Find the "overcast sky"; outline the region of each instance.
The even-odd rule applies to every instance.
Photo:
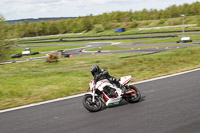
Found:
[[[85,16],[91,14],[96,15],[101,14],[105,12],[120,11],[126,11],[133,10],[131,11],[141,10],[145,8],[148,9],[164,9],[169,6],[172,5],[178,5],[186,3],[192,3],[200,0],[0,0],[0,14],[2,14],[6,20],[10,20],[28,18],[50,17],[72,17]]]

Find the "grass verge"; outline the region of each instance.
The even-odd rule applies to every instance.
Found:
[[[177,37],[179,38],[170,38],[157,40],[149,41],[144,42],[143,44],[149,44],[162,43],[168,43],[175,42],[181,40],[181,36]],[[197,35],[184,35],[191,38],[191,40],[194,40],[192,41],[196,40],[200,40],[200,35],[199,34]]]
[[[73,49],[82,47],[86,47],[86,45],[78,45],[74,46],[59,46],[45,47],[32,47],[31,50],[32,54],[34,52],[44,52],[55,51],[60,50]],[[13,48],[12,52],[13,56],[15,54],[23,53],[21,52],[24,51],[25,48]],[[39,57],[47,55],[45,54],[39,54],[37,55],[24,56],[19,59],[24,59],[28,58]]]
[[[109,51],[107,50],[112,51],[128,50],[139,49],[137,48],[143,49],[152,48],[163,47],[178,46],[185,45],[189,45],[193,43],[177,43],[175,42],[181,40],[181,36],[178,37],[172,38],[165,38],[159,39],[151,38],[139,39],[135,39],[131,40],[133,39],[119,40],[118,42],[122,43],[120,44],[126,43],[143,41],[145,41],[140,43],[143,44],[155,44],[155,45],[155,46],[150,45],[150,46],[133,47],[117,47],[114,45],[110,46],[106,46],[102,47],[102,50]],[[193,41],[198,40],[200,40],[200,36],[199,34],[197,35],[188,35]],[[97,48],[93,48],[91,49],[86,50],[88,51],[96,51],[99,49]],[[161,45],[156,45],[157,44],[159,43],[166,43],[164,44],[166,45],[160,44]],[[118,41],[114,41],[112,42],[116,42]],[[169,44],[165,44],[167,43],[169,43]],[[170,44],[172,43],[173,43],[175,44]]]
[[[158,53],[149,55],[139,56],[132,56],[135,54],[115,54],[99,55],[79,56],[72,58],[62,59],[55,63],[47,63],[43,60],[37,61],[23,62],[4,65],[0,66],[0,109],[4,109],[17,106],[22,105],[48,100],[71,95],[84,92],[87,90],[89,81],[93,78],[92,77],[89,70],[92,65],[98,64],[103,68],[109,71],[110,75],[114,76],[118,78],[122,76],[131,75],[133,76],[133,82],[170,74],[200,67],[200,46],[189,47],[189,48],[173,50]],[[122,57],[128,57],[126,58],[120,58]]]
[[[178,46],[189,45],[193,43],[185,43],[183,44],[177,44],[163,45],[148,46],[134,47],[117,47],[114,45],[108,46],[104,46],[102,49],[102,51],[114,51],[129,50],[134,50],[143,49],[156,48],[167,47]],[[97,48],[93,48],[91,49],[86,50],[88,51],[96,51],[99,49]]]
[[[53,51],[59,50],[63,49],[61,50],[68,49],[73,49],[83,47],[88,47],[85,45],[77,45],[73,46],[59,46],[45,47],[31,47],[31,51],[34,52],[44,52]],[[15,48],[15,53],[20,53],[26,48]]]

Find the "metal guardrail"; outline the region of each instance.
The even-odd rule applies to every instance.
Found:
[[[115,37],[99,38],[94,38],[80,39],[76,39],[62,40],[64,39],[60,40],[44,41],[27,41],[22,44],[35,43],[42,43],[57,42],[67,42],[82,41],[89,41],[104,40],[114,40],[127,39],[131,39],[146,38],[157,38],[172,37],[177,37],[177,35],[175,34],[171,35],[154,35],[138,36],[133,36],[119,37]]]
[[[183,32],[180,30],[176,30],[178,31],[173,31],[157,32],[152,32],[140,33],[124,34],[119,34],[107,35],[91,36],[86,36],[70,37],[58,37],[46,38],[48,39],[42,38],[43,39],[38,38],[37,40],[31,40],[33,41],[29,40],[30,41],[22,40],[21,40],[17,42],[23,44],[30,43],[36,43],[40,42],[38,43],[48,42],[46,43],[51,42],[59,42],[63,40],[66,41],[63,39],[68,39],[79,38],[88,38],[101,37],[105,37],[120,36],[124,36],[133,35],[137,35],[152,34],[166,33],[170,33]],[[184,31],[187,32],[199,32],[200,30],[186,30],[188,31]],[[85,39],[83,39],[84,42]],[[109,40],[108,38],[107,40]]]

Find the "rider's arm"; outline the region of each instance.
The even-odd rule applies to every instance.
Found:
[[[94,80],[96,84],[100,79],[101,81],[102,74],[101,73],[97,75],[94,77]]]
[[[105,69],[101,69],[101,77],[102,75],[105,79],[109,79],[111,77],[108,72],[109,71],[103,70]]]
[[[118,80],[114,77],[109,75],[108,71],[107,71],[103,69],[100,71],[102,71],[102,75],[103,75],[105,79],[107,79],[112,82],[116,82]]]

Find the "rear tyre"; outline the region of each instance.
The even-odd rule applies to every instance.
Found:
[[[101,100],[97,97],[95,97],[95,103],[92,102],[92,95],[85,95],[83,99],[83,105],[88,111],[92,112],[96,112],[100,110],[102,106],[102,104]]]
[[[129,88],[135,90],[135,95],[131,97],[126,97],[125,100],[130,103],[135,103],[140,101],[141,97],[141,93],[140,92],[135,86],[131,85],[130,84]]]

